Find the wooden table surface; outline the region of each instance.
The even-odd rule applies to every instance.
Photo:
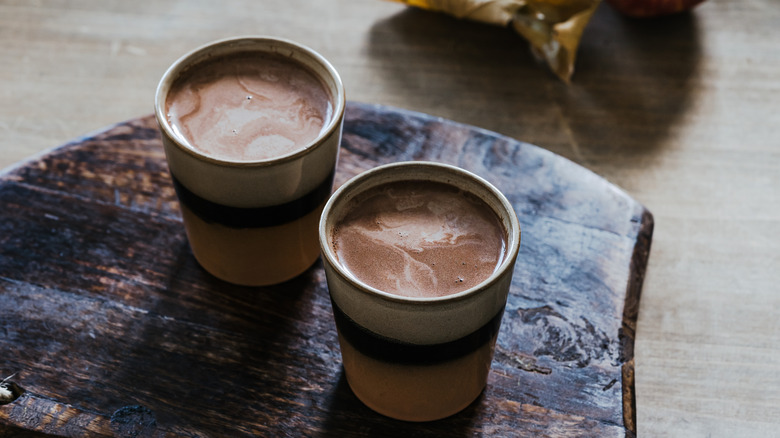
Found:
[[[166,67],[186,51],[214,39],[243,34],[269,34],[293,39],[319,50],[340,71],[350,100],[396,106],[478,126],[546,148],[590,169],[619,186],[653,212],[655,219],[653,243],[640,305],[635,351],[637,427],[639,436],[772,436],[780,433],[780,237],[780,91],[780,7],[775,0],[740,2],[709,0],[689,14],[648,21],[623,19],[603,3],[584,32],[572,84],[563,84],[530,54],[524,41],[510,30],[467,22],[378,0],[330,0],[322,3],[294,0],[210,2],[168,1],[56,1],[0,0],[0,168],[111,124],[152,113],[154,88]],[[17,370],[6,369],[0,355],[0,378]]]

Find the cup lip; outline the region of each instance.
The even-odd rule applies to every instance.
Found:
[[[182,55],[167,68],[157,85],[154,102],[155,114],[158,124],[163,133],[171,139],[176,148],[195,158],[214,164],[229,167],[249,168],[270,166],[292,161],[310,153],[325,142],[321,141],[340,130],[346,107],[346,99],[344,86],[340,76],[331,63],[319,53],[307,46],[289,39],[274,36],[262,35],[242,35],[215,40],[202,45]],[[309,143],[285,155],[257,160],[233,160],[216,157],[197,150],[193,147],[182,144],[179,136],[175,134],[165,113],[165,101],[169,90],[178,73],[188,66],[190,60],[222,46],[245,46],[244,50],[264,52],[265,50],[253,48],[248,45],[260,42],[272,42],[304,53],[322,66],[332,78],[336,86],[336,95],[332,96],[334,100],[333,114],[327,125],[323,128],[319,135]]]
[[[362,292],[390,302],[421,305],[428,304],[440,304],[463,300],[489,288],[503,278],[507,271],[513,272],[519,249],[521,233],[519,221],[512,205],[503,193],[487,180],[472,172],[453,165],[430,161],[403,161],[377,166],[353,177],[335,191],[326,204],[320,217],[319,230],[319,238],[322,256],[336,273]],[[499,202],[506,211],[509,223],[505,224],[507,235],[506,255],[501,263],[488,278],[470,288],[454,294],[435,297],[411,297],[398,295],[383,291],[365,283],[351,273],[341,265],[330,242],[330,212],[340,200],[354,190],[356,195],[361,193],[360,186],[367,180],[380,173],[390,173],[404,167],[433,168],[438,172],[454,174],[462,178],[473,180],[487,189]],[[386,182],[411,180],[415,178],[400,178]],[[444,182],[440,180],[431,181]]]

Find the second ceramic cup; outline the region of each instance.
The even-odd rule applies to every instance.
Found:
[[[520,244],[520,227],[512,205],[497,189],[478,176],[457,167],[429,162],[404,162],[377,167],[355,177],[338,189],[326,206],[320,222],[320,242],[347,381],[358,398],[375,411],[394,418],[411,421],[435,420],[457,413],[474,401],[485,387]]]
[[[185,228],[192,251],[199,263],[214,276],[235,284],[255,286],[275,284],[295,277],[312,265],[319,255],[317,226],[320,214],[331,192],[341,136],[345,105],[344,87],[337,72],[329,62],[313,50],[291,41],[272,37],[239,37],[214,42],[188,53],[173,64],[162,77],[155,95],[155,114],[160,127],[167,161],[181,207]]]

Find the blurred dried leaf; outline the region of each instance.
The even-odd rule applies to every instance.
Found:
[[[569,82],[573,73],[576,54],[582,34],[601,0],[393,0],[411,6],[433,11],[446,13],[458,18],[472,20],[500,26],[510,25],[529,42],[534,53],[546,61],[553,72],[565,82]]]

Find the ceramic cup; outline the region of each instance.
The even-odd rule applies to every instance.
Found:
[[[319,256],[317,229],[320,213],[331,193],[341,136],[345,106],[345,92],[338,73],[329,62],[313,50],[291,41],[272,37],[240,37],[213,42],[184,55],[165,72],[156,90],[155,111],[170,172],[181,207],[184,225],[193,254],[202,267],[218,278],[236,284],[254,286],[275,284],[295,277],[312,265]],[[315,76],[329,95],[332,112],[316,138],[291,152],[269,158],[243,160],[224,157],[193,146],[199,139],[187,140],[168,116],[167,102],[172,85],[182,76],[202,67],[207,61],[245,52],[270,57],[277,56],[291,61]]]
[[[347,380],[355,395],[370,408],[389,417],[410,421],[430,421],[453,415],[471,404],[484,389],[492,360],[493,352],[509,290],[520,241],[520,228],[515,212],[503,194],[484,179],[460,168],[431,162],[405,162],[381,166],[358,175],[337,190],[326,205],[319,226],[320,245],[341,349],[343,365]],[[454,186],[481,199],[498,217],[505,239],[502,261],[488,277],[470,288],[451,295],[432,297],[404,297],[369,285],[344,266],[334,245],[334,233],[340,220],[353,208],[360,208],[360,201],[355,201],[361,194],[381,184],[398,181],[439,182]]]

